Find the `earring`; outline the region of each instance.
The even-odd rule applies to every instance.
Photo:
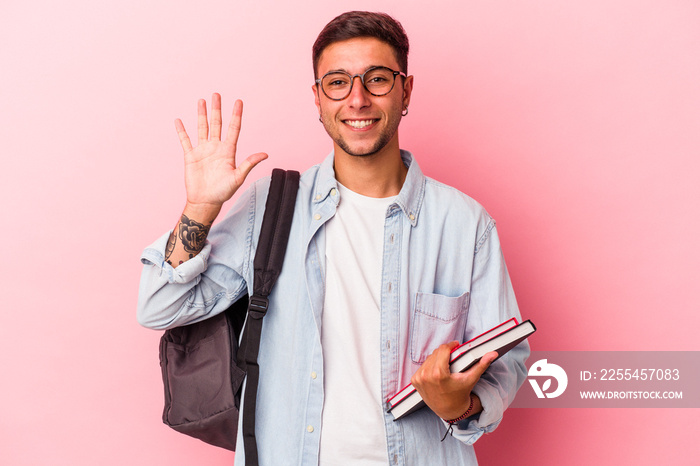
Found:
[[[320,114],[319,116],[319,122],[323,123],[322,122],[322,119]]]
[[[402,116],[406,116],[408,113],[408,106],[406,106],[402,112]]]

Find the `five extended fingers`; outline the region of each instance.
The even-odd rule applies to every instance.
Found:
[[[266,153],[257,153],[248,157],[236,168],[236,147],[241,127],[243,104],[241,100],[235,100],[231,120],[228,128],[226,138],[222,146],[216,144],[207,146],[203,151],[218,151],[222,149],[225,154],[231,158],[231,168],[234,170],[232,174],[234,180],[233,185],[240,186],[253,168],[260,162],[268,157]],[[211,122],[208,121],[206,103],[204,99],[199,100],[197,106],[198,145],[214,142],[221,143],[222,122],[221,111],[221,95],[215,92],[212,96],[211,115]],[[187,155],[194,148],[181,120],[176,118],[175,125],[184,154]]]

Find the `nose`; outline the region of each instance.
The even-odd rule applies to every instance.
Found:
[[[364,85],[360,76],[356,76],[352,78],[353,80],[353,85],[347,99],[349,106],[355,108],[360,108],[368,106],[371,102],[369,93],[364,86]],[[355,79],[359,79],[359,82],[355,83]]]

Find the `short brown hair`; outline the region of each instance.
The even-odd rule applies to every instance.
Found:
[[[352,11],[341,14],[328,23],[317,37],[312,49],[312,55],[314,75],[317,79],[317,69],[321,54],[331,43],[362,37],[371,37],[381,40],[392,47],[401,71],[407,74],[407,68],[409,45],[408,38],[401,24],[389,15],[384,13],[360,11]]]

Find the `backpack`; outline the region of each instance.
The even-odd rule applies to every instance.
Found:
[[[163,422],[174,430],[235,452],[242,382],[247,377],[243,411],[243,437],[247,464],[257,464],[257,447],[255,437],[255,409],[259,371],[257,360],[263,318],[268,309],[268,297],[281,270],[289,236],[300,176],[298,172],[275,169],[272,174],[270,187],[254,262],[254,277],[253,296],[244,295],[225,311],[203,321],[167,330],[160,339],[160,362],[165,394]],[[240,336],[241,348],[237,347]]]

